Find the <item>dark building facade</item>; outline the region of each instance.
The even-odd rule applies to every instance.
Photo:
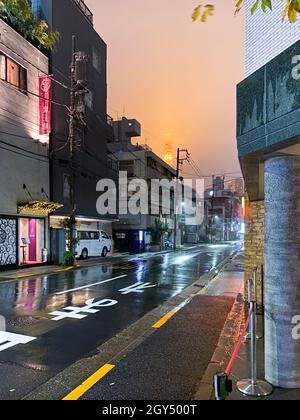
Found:
[[[76,51],[84,52],[88,57],[87,74],[87,86],[88,92],[85,96],[84,107],[84,124],[78,124],[75,131],[76,140],[75,161],[76,178],[74,191],[76,207],[75,214],[80,222],[90,224],[105,224],[100,227],[105,229],[106,219],[98,215],[96,211],[96,202],[97,198],[96,187],[97,182],[103,178],[117,179],[117,165],[107,158],[107,142],[113,138],[113,130],[107,112],[107,46],[95,30],[93,26],[93,15],[82,0],[32,0],[32,7],[37,17],[46,19],[52,28],[60,33],[60,40],[56,48],[50,55],[50,72],[55,80],[53,84],[53,101],[70,106],[70,67],[72,56],[72,37],[76,35]],[[72,171],[70,165],[69,136],[69,113],[66,107],[54,104],[53,107],[51,143],[51,199],[64,205],[51,220],[52,227],[57,227],[61,217],[70,215],[72,211]],[[108,222],[107,229],[111,230]]]

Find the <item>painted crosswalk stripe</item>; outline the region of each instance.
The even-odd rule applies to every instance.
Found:
[[[109,364],[108,364],[106,364],[79,386],[65,397],[64,396],[63,400],[68,401],[75,401],[79,399],[81,397],[87,392],[102,379],[113,369],[117,366]]]
[[[121,276],[120,276],[102,281],[96,283],[90,284],[76,288],[67,290],[60,292],[56,293],[56,295],[62,295],[68,293],[77,291],[82,290],[93,287],[103,284],[111,282],[115,280],[116,280],[127,277],[127,275],[123,275]]]

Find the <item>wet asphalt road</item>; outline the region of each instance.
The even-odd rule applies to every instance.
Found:
[[[189,285],[198,280],[201,275],[212,270],[236,249],[236,243],[226,245],[202,245],[186,251],[149,257],[135,258],[122,263],[118,262],[66,272],[1,283],[0,290],[0,399],[20,399],[76,361],[93,353],[99,346]],[[35,339],[25,344],[17,343],[29,341],[30,337]]]

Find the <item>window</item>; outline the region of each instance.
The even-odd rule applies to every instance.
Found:
[[[93,240],[98,240],[100,239],[100,235],[99,232],[90,232],[90,239]]]
[[[101,74],[102,72],[102,61],[101,52],[95,47],[93,47],[92,58],[93,66],[97,72]]]
[[[128,176],[129,177],[133,177],[135,176],[134,171],[134,161],[121,161],[120,164],[120,171],[124,171],[127,172]]]
[[[0,51],[0,76],[1,80],[5,81],[11,85],[19,89],[22,93],[27,94],[27,70],[5,55]]]
[[[78,239],[79,241],[88,240],[90,239],[89,234],[88,232],[87,232],[82,231],[78,232]]]
[[[101,234],[102,238],[105,239],[110,239],[108,235],[107,236],[106,232],[102,231]]]
[[[93,110],[93,94],[91,90],[90,90],[86,93],[85,98],[85,105],[91,110]]]

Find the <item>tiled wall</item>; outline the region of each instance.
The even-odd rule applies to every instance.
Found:
[[[287,21],[282,24],[282,19],[283,3],[278,0],[273,0],[273,11],[265,14],[260,10],[259,10],[252,16],[250,10],[255,0],[246,0],[247,11],[246,12],[246,76],[250,75],[298,40],[300,39],[300,20],[295,24],[291,24]]]

